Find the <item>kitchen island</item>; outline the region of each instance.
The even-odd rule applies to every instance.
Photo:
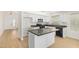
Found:
[[[29,41],[28,39],[29,43],[29,48],[44,48],[48,47],[52,44],[54,44],[55,40],[56,31],[59,29],[55,29],[45,28],[41,28],[43,29],[39,29],[29,30]]]
[[[46,28],[55,27],[55,28],[60,30],[58,31],[56,31],[56,36],[62,37],[63,38],[67,37],[67,32],[66,34],[67,30],[67,26],[66,25],[62,25],[52,24],[37,24],[35,25],[31,25],[31,27],[35,27]]]

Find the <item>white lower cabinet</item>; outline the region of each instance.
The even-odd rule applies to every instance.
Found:
[[[63,28],[63,38],[66,38],[67,36],[67,28]]]
[[[29,32],[29,48],[44,48],[48,47],[55,42],[55,32],[50,33],[38,36],[34,34]]]

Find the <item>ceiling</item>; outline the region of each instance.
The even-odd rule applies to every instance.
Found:
[[[40,12],[46,13],[46,14],[51,16],[63,14],[68,14],[66,15],[71,14],[79,14],[79,11],[42,11]]]
[[[79,14],[79,11],[27,11],[27,13],[37,14],[41,15],[50,16],[63,14]]]

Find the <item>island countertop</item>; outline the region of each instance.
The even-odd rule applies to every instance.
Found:
[[[61,28],[68,27],[65,25],[59,25],[49,24],[45,24],[41,26],[45,26],[54,27]],[[31,25],[31,27],[38,27],[38,25]]]
[[[30,32],[38,36],[46,34],[53,32],[59,31],[57,30],[59,29],[55,29],[47,28],[42,28],[44,29],[39,29],[27,30]]]

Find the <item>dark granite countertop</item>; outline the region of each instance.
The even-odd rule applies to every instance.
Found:
[[[46,34],[53,32],[55,32],[59,30],[57,29],[52,29],[48,28],[44,28],[42,29],[38,29],[30,30],[28,31],[38,36]]]
[[[44,24],[46,25],[41,25],[44,26],[54,27],[63,28],[68,26],[65,25],[60,25],[48,24]],[[38,25],[31,25],[31,27],[38,27]]]

